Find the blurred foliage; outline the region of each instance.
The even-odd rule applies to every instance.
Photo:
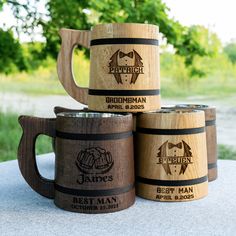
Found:
[[[76,29],[89,29],[90,27],[99,23],[122,22],[127,22],[146,23],[158,25],[162,34],[167,38],[167,42],[174,47],[176,54],[182,57],[186,66],[189,68],[188,77],[203,77],[206,73],[199,68],[196,68],[193,63],[196,56],[200,57],[207,56],[211,57],[215,55],[220,45],[216,36],[203,27],[195,26],[189,28],[182,25],[168,15],[169,9],[167,5],[161,0],[89,0],[47,0],[46,5],[47,13],[40,13],[37,8],[38,0],[32,0],[12,1],[8,0],[5,2],[13,8],[14,15],[18,20],[17,30],[30,33],[34,30],[35,26],[39,26],[43,28],[43,35],[46,39],[46,43],[40,52],[44,58],[49,54],[56,58],[60,47],[60,40],[58,35],[58,31],[61,27]],[[85,54],[88,55],[88,50]]]
[[[74,0],[68,1],[55,0],[49,1],[47,5],[50,16],[50,20],[45,24],[41,22],[44,30],[44,35],[47,40],[47,46],[50,52],[56,57],[58,50],[59,40],[57,36],[58,29],[64,27],[78,29],[87,29],[96,24],[101,23],[105,23],[116,22],[120,23],[127,22],[146,23],[158,25],[162,34],[166,37],[169,44],[173,45],[177,53],[185,58],[185,63],[187,66],[191,65],[195,55],[203,56],[210,55],[205,47],[205,44],[200,44],[198,40],[201,36],[202,32],[200,32],[194,28],[188,28],[183,26],[178,22],[168,16],[169,8],[160,0],[106,0],[96,1],[98,0],[82,1]]]
[[[207,72],[206,68],[203,68],[196,65],[196,60],[209,58],[216,57],[221,49],[222,48],[221,43],[219,39],[216,34],[211,32],[206,28],[203,26],[197,25],[193,25],[195,26],[191,26],[188,30],[189,34],[188,32],[189,37],[187,37],[187,43],[185,47],[181,48],[178,54],[184,57],[185,57],[185,63],[188,67],[188,77],[191,78],[198,77],[202,77],[206,76]],[[198,49],[198,54],[189,53],[189,52],[193,51]]]
[[[0,112],[0,128],[1,126],[0,133],[0,162],[3,161],[12,160],[17,158],[17,150],[20,139],[21,133],[22,135],[22,130],[18,122],[18,117],[17,115],[12,113],[8,113],[8,114]],[[51,138],[44,136],[40,135],[36,143],[36,155],[40,154],[47,153],[52,151]]]
[[[14,71],[19,70],[21,71],[26,69],[25,59],[24,59],[23,55],[23,51],[21,46],[18,40],[14,39],[13,34],[11,30],[3,31],[5,30],[0,29],[0,56],[1,54],[0,61],[0,72],[3,72],[7,74]]]
[[[189,79],[188,75],[189,71],[185,66],[184,60],[181,56],[171,53],[163,52],[160,58],[161,68],[161,92],[163,97],[168,98],[172,97],[176,99],[181,98],[185,98],[189,96],[205,96],[212,99],[223,97],[229,97],[235,95],[236,87],[236,64],[233,64],[224,53],[218,54],[214,59],[198,57],[194,59],[194,67],[200,67],[208,74],[202,78]],[[48,59],[41,62],[40,66],[34,70],[6,75],[0,74],[0,92],[4,91],[30,94],[35,96],[42,95],[57,95],[55,94],[65,95],[65,92],[57,77],[56,66],[56,61],[49,57]],[[90,62],[85,57],[82,51],[75,49],[73,56],[73,73],[78,84],[83,87],[88,87]],[[232,103],[236,106],[236,101]]]
[[[6,114],[0,112],[0,127],[2,127],[0,130],[0,162],[10,160],[16,159],[17,157],[17,150],[22,132],[22,130],[18,122],[18,115],[11,113]],[[48,137],[43,135],[41,135],[37,138],[36,147],[36,153],[37,155],[45,153],[52,152],[52,142],[51,138]],[[225,159],[236,160],[236,151],[235,147],[220,144],[219,146],[218,144],[218,158],[221,159]]]
[[[183,57],[169,52],[163,52],[161,55],[161,66],[162,90],[163,92],[163,84],[166,83],[166,79],[170,79],[171,83],[176,85],[174,89],[181,89],[181,93],[187,92],[186,95],[192,93],[203,94],[208,91],[209,94],[217,92],[221,93],[220,90],[223,92],[224,89],[229,92],[230,88],[236,89],[235,85],[236,71],[236,65],[231,62],[225,53],[219,53],[215,55],[213,59],[209,57],[202,57],[196,56],[193,61],[193,67],[186,67],[184,61]],[[199,71],[203,72],[202,76],[194,75],[190,69],[191,68],[196,68],[198,74]],[[170,90],[175,85],[169,85]],[[198,87],[203,90],[202,92],[198,91]],[[188,78],[196,78],[193,80]],[[190,72],[193,75],[189,75]],[[206,87],[204,90],[204,85]],[[194,88],[190,87],[194,86]]]
[[[224,47],[224,51],[225,53],[231,61],[231,62],[236,64],[236,42],[232,42],[228,44]]]
[[[45,46],[45,44],[40,42],[33,42],[29,43],[23,43],[22,45],[23,53],[27,70],[27,71],[31,71],[35,70],[41,66],[45,66],[43,67],[49,66],[49,68],[52,62],[52,58],[48,57],[50,56],[45,57],[45,56],[42,52]]]
[[[7,74],[12,73],[23,71],[32,71],[38,68],[42,65],[46,66],[50,66],[52,60],[49,56],[45,56],[42,52],[45,46],[45,43],[36,42],[20,44],[18,40],[14,39],[13,34],[11,30],[5,31],[0,29],[0,72]]]
[[[0,3],[0,11],[1,11],[4,3],[5,2],[1,0]]]
[[[220,144],[219,146],[218,144],[218,155],[219,159],[234,160],[236,160],[236,151],[235,147],[234,147],[227,145]]]
[[[50,57],[47,57],[47,59],[40,61],[33,61],[31,65],[37,65],[39,68],[27,71],[12,73],[8,75],[0,74],[0,93],[6,91],[10,93],[23,93],[35,96],[42,95],[65,95],[66,93],[58,79],[56,69],[56,61]],[[90,64],[88,59],[86,59],[82,51],[75,49],[73,56],[73,75],[74,73],[76,83],[83,87],[88,87],[89,75],[89,68]],[[27,44],[22,45],[28,50]]]
[[[33,35],[36,33],[35,30],[37,28],[39,20],[43,17],[44,17],[45,14],[40,12],[39,10],[39,6],[42,1],[38,0],[3,0],[3,4],[4,3],[11,7],[13,14],[15,17],[17,21],[17,25],[12,26],[12,28],[16,31],[18,35],[22,32],[27,34],[29,35]]]

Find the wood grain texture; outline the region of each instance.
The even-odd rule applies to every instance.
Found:
[[[98,25],[92,28],[91,33],[91,42],[96,41],[90,48],[90,59],[91,57],[88,103],[89,109],[98,111],[117,112],[138,112],[154,110],[160,108],[160,96],[159,92],[160,88],[159,46],[149,42],[157,42],[159,38],[159,34],[158,27],[154,25],[125,23],[123,24],[108,24]],[[61,54],[59,57],[58,69],[61,74],[64,73],[61,80],[67,92],[78,101],[83,103],[88,100],[81,97],[86,96],[72,83],[70,78],[72,78],[70,61],[72,44],[70,30],[63,30],[63,38]],[[99,40],[108,40],[104,43],[98,43]],[[66,55],[63,60],[61,60],[62,55]],[[137,43],[137,40],[145,40],[141,42]],[[115,44],[113,40],[118,40]],[[67,66],[63,65],[68,62]],[[126,41],[131,40],[131,42]]]
[[[58,113],[56,119],[46,119],[31,117],[20,117],[19,121],[24,131],[19,147],[18,154],[19,167],[23,176],[27,182],[35,191],[44,196],[50,198],[54,198],[55,204],[59,207],[70,211],[88,213],[101,213],[118,211],[126,208],[132,205],[135,200],[134,177],[133,142],[132,130],[133,126],[131,114],[106,114],[87,112],[74,112],[68,111]],[[55,177],[54,181],[43,178],[39,173],[35,158],[35,143],[36,139],[39,134],[45,134],[55,138],[55,152],[56,156]]]
[[[75,100],[79,101],[84,104],[87,104],[88,89],[77,86],[75,82],[73,73],[72,68],[72,57],[74,48],[78,45],[80,45],[89,48],[90,36],[90,31],[73,30],[65,29],[61,29],[59,33],[62,41],[61,48],[61,49],[58,56],[57,63],[57,70],[59,79],[61,83],[69,95],[75,99]]]
[[[67,112],[75,112],[88,111],[88,108],[84,107],[86,108],[80,109],[73,109],[57,106],[55,107],[54,108],[54,114],[57,116],[58,113]],[[55,144],[56,140],[54,137],[52,140],[52,146],[54,153],[55,151]]]
[[[41,176],[38,170],[36,162],[35,149],[35,145],[36,139],[39,134],[43,134],[47,135],[51,137],[55,137],[55,119],[46,119],[33,117],[23,116],[19,116],[19,122],[22,127],[23,131],[18,150],[18,161],[20,170],[22,175],[26,181],[30,186],[33,189],[40,194],[46,197],[50,198],[54,198],[54,181],[45,178]]]
[[[107,24],[99,24],[95,26],[92,28],[92,32],[91,39],[108,38],[145,38],[156,39],[158,34],[159,34],[159,30],[158,26],[150,24],[130,23],[109,23]]]
[[[127,138],[103,140],[75,140],[65,139],[58,137],[56,139],[56,151],[57,155],[56,162],[56,183],[60,186],[75,190],[84,191],[88,190],[97,191],[98,195],[102,190],[121,189],[130,186],[127,191],[111,195],[100,195],[96,196],[67,194],[56,190],[55,195],[55,204],[61,208],[71,211],[89,213],[100,213],[118,211],[126,208],[130,206],[134,203],[135,196],[134,185],[133,136],[128,136]],[[61,112],[57,118],[56,129],[57,131],[70,134],[92,134],[96,135],[101,134],[114,134],[132,131],[132,116],[128,115],[116,117],[104,118],[90,118],[66,117],[60,116]],[[105,166],[110,166],[109,171]]]
[[[216,108],[211,106],[206,105],[194,104],[179,104],[177,105],[173,105],[164,107],[162,108],[177,109],[196,109],[201,110],[205,112],[206,130],[207,151],[208,165],[208,181],[212,181],[217,179],[217,161],[218,157],[217,150],[217,140],[216,119]]]
[[[159,111],[140,114],[137,117],[137,127],[135,139],[136,187],[136,191],[138,196],[157,201],[186,201],[198,199],[206,196],[208,191],[207,176],[207,161],[206,138],[204,128],[205,120],[203,111],[193,111],[159,110]]]
[[[89,111],[88,108],[78,109],[74,109],[63,107],[57,106],[55,107],[54,108],[54,114],[57,115],[58,113],[65,112],[78,112],[85,111]]]

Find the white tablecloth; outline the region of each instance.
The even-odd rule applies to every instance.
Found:
[[[200,236],[209,235],[236,235],[236,161],[221,161],[218,162],[219,170],[219,177],[216,181],[209,183],[209,195],[204,199],[189,202],[169,203],[163,203],[145,200],[137,197],[134,205],[128,209],[116,213],[100,214],[93,215],[67,212],[56,207],[52,200],[43,197],[39,195],[30,188],[24,180],[20,173],[17,161],[11,161],[0,163],[0,235],[25,235],[38,235],[42,236],[53,235],[103,235],[144,235],[148,236],[153,235],[196,235]],[[37,157],[39,165],[40,171],[43,176],[53,178],[54,172],[54,154],[48,154]]]

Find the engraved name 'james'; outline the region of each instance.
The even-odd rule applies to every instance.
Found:
[[[114,164],[111,153],[100,147],[91,147],[80,151],[77,158],[76,163],[77,169],[81,172],[78,176],[77,181],[78,184],[90,183],[94,183],[105,182],[113,181],[113,177],[112,175],[108,175],[106,174],[110,171]]]

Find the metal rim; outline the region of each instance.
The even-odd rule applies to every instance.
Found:
[[[105,113],[95,112],[79,111],[80,112],[76,111],[78,112],[62,112],[57,114],[58,117],[62,117],[75,118],[110,118],[123,117],[129,115],[127,112],[127,114],[113,113]]]

